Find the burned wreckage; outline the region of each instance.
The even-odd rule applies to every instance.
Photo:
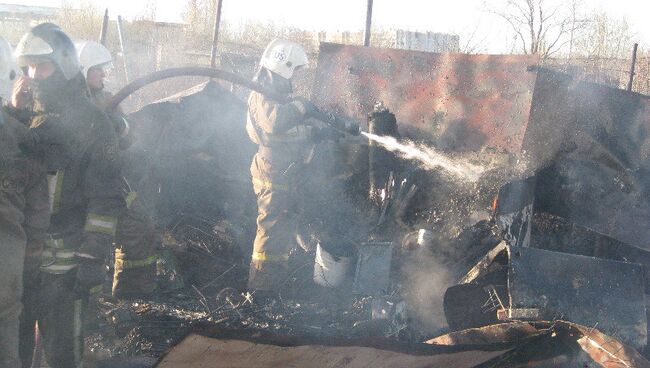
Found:
[[[246,137],[244,92],[212,81],[146,106],[130,115],[137,144],[131,148],[131,163],[162,230],[158,268],[160,295],[152,299],[126,302],[100,301],[103,319],[86,341],[105,366],[200,367],[219,360],[226,366],[391,367],[395,366],[514,367],[646,367],[648,325],[645,294],[649,292],[650,230],[642,224],[650,217],[650,97],[591,83],[542,65],[534,56],[500,56],[427,53],[322,43],[310,96],[325,111],[361,122],[364,139],[346,137],[320,146],[307,178],[314,204],[304,209],[299,245],[289,259],[293,271],[276,299],[263,299],[245,291],[248,259],[254,234],[256,209],[248,168],[256,148]]]

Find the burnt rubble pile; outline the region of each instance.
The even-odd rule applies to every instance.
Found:
[[[134,149],[154,155],[156,219],[163,233],[158,264],[159,294],[149,300],[118,302],[107,299],[99,304],[104,320],[88,342],[109,356],[168,356],[191,333],[217,339],[229,330],[228,338],[275,345],[271,337],[294,337],[291,347],[309,343],[330,346],[334,340],[366,347],[370,338],[417,355],[467,354],[477,358],[463,366],[508,367],[531,366],[646,367],[647,324],[646,299],[650,261],[648,228],[641,219],[650,218],[647,129],[649,98],[579,81],[563,74],[529,66],[537,62],[531,57],[482,57],[432,54],[325,44],[321,48],[314,92],[324,107],[369,122],[367,130],[439,148],[448,157],[479,164],[486,169],[478,181],[459,181],[406,159],[398,159],[376,144],[327,143],[314,157],[318,169],[307,175],[313,207],[305,209],[305,218],[312,218],[290,258],[291,276],[284,282],[278,295],[258,295],[245,289],[256,215],[248,169],[255,147],[249,144],[244,132],[245,106],[214,81],[144,108],[133,115],[142,144]],[[493,90],[495,77],[504,90],[486,100],[481,91]]]
[[[586,280],[595,269],[579,266],[581,260],[591,264],[591,258],[570,258],[548,254],[538,256],[533,253],[545,251],[530,248],[522,255],[530,263],[508,264],[508,254],[514,258],[516,250],[502,243],[493,250],[492,245],[501,240],[499,229],[488,221],[464,230],[449,247],[453,249],[490,249],[484,259],[473,262],[486,252],[437,254],[441,267],[460,270],[450,279],[462,282],[448,289],[444,297],[444,316],[450,325],[433,332],[421,318],[419,308],[432,307],[431,299],[421,306],[422,298],[435,297],[425,292],[414,296],[408,283],[418,281],[404,272],[411,266],[422,267],[422,257],[415,254],[425,249],[405,250],[393,248],[389,288],[374,296],[358,295],[358,288],[373,289],[373,283],[361,285],[357,275],[349,275],[349,286],[333,289],[313,284],[313,254],[297,253],[292,256],[293,274],[278,297],[271,299],[228,286],[245,281],[245,274],[229,270],[225,275],[205,269],[214,279],[185,285],[181,287],[148,300],[121,302],[103,300],[99,305],[104,321],[98,331],[90,335],[87,343],[94,352],[105,357],[161,357],[192,332],[221,337],[228,330],[230,338],[261,339],[271,336],[292,336],[299,341],[325,341],[329,338],[358,343],[364,339],[387,339],[402,347],[424,342],[438,346],[463,346],[482,351],[489,346],[507,351],[487,366],[501,367],[524,366],[532,361],[542,361],[555,366],[592,365],[600,359],[639,363],[645,360],[620,340],[631,342],[625,324],[632,326],[642,317],[632,315],[641,308],[636,302],[644,293],[627,286],[613,295],[610,287],[602,284],[590,285]],[[567,273],[567,264],[577,265],[585,284],[574,286],[588,295],[597,294],[604,301],[599,305],[579,304],[579,315],[542,315],[542,310],[512,308],[511,303],[527,302],[542,303],[566,299],[562,292],[563,273]],[[552,215],[533,216],[533,234],[540,234],[552,227],[553,235],[593,241],[593,232],[578,228]],[[542,297],[542,300],[512,299],[515,291],[507,290],[508,278],[522,271],[536,277],[538,284],[527,285],[525,278],[520,281],[523,288],[533,288],[527,298]],[[612,263],[623,272],[617,283],[621,285],[634,279],[620,263]],[[582,321],[599,312],[600,323],[582,325],[564,321]],[[548,261],[555,267],[555,274],[539,273]],[[228,246],[204,243],[208,248],[228,250]],[[191,253],[177,253],[180,265],[184,256],[193,257]],[[465,276],[460,272],[476,263]],[[213,264],[213,271],[224,269],[218,264]],[[596,346],[594,341],[605,346],[605,352]],[[549,307],[566,308],[566,304],[556,304]],[[612,267],[601,261],[596,267]],[[381,263],[381,259],[371,264],[374,268]],[[196,239],[185,240],[189,247]],[[604,327],[611,335],[602,333]],[[174,280],[162,279],[166,284]],[[371,254],[362,249],[360,254]],[[575,277],[568,282],[577,282]]]

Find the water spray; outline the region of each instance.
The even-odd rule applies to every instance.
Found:
[[[360,133],[370,140],[380,145],[387,150],[398,154],[401,158],[418,161],[423,168],[430,170],[441,169],[457,178],[470,182],[476,182],[486,170],[484,167],[464,161],[457,160],[447,157],[430,147],[419,145],[409,141],[399,142],[394,137],[386,136],[380,136],[365,132]]]

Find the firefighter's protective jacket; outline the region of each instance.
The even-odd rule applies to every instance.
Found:
[[[0,367],[14,367],[21,366],[18,362],[19,316],[21,312],[23,288],[23,263],[26,256],[38,256],[43,249],[46,231],[49,223],[49,214],[46,176],[42,167],[36,160],[25,153],[19,143],[22,137],[26,136],[27,127],[12,118],[1,110],[0,124],[0,297]]]
[[[291,168],[298,167],[308,163],[314,146],[311,140],[312,134],[312,127],[304,125],[305,119],[305,107],[298,101],[283,104],[269,99],[257,92],[251,92],[248,102],[247,131],[252,141],[259,145],[258,155],[265,160],[263,167],[259,167],[252,172],[253,176],[261,180],[274,179],[285,181]],[[258,176],[256,171],[260,171]]]
[[[34,158],[29,156],[21,147],[22,139],[29,134],[27,127],[2,111],[3,116],[1,120],[0,129],[0,217],[0,232],[4,238],[8,237],[25,244],[28,249],[28,254],[37,253],[43,248],[46,233],[49,223],[49,217],[48,196],[45,173],[42,166]]]
[[[117,218],[125,209],[124,190],[120,174],[117,136],[111,122],[105,114],[89,101],[83,92],[84,84],[83,78],[77,78],[67,82],[56,95],[34,100],[34,115],[31,124],[40,154],[48,174],[49,204],[52,214],[44,256],[44,271],[56,274],[66,273],[75,267],[79,257],[103,259],[108,255],[116,229]]]

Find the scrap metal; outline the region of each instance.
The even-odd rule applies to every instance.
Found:
[[[503,320],[563,320],[589,326],[596,326],[602,331],[616,337],[633,347],[644,347],[647,343],[647,321],[646,317],[644,268],[639,264],[561,253],[526,247],[513,247],[502,242],[485,256],[463,279],[463,283],[481,283],[479,279],[491,273],[490,267],[500,255],[507,255],[507,306],[496,313]]]
[[[491,362],[490,367],[501,367],[516,366],[520,367],[553,366],[590,366],[575,351],[572,345],[576,345],[585,352],[591,362],[605,368],[643,368],[650,367],[650,362],[630,346],[623,343],[618,339],[607,335],[595,328],[564,321],[539,321],[532,323],[515,321],[449,333],[427,341],[428,344],[471,347],[489,345],[505,347],[511,347],[510,351],[503,356]]]
[[[393,242],[371,242],[362,244],[359,250],[357,261],[357,266],[353,286],[354,292],[359,294],[374,295],[383,295],[387,293],[390,285],[390,279],[391,265],[393,246]]]
[[[650,217],[650,175],[650,97],[635,93],[587,82],[566,74],[540,68],[537,73],[537,79],[530,119],[523,144],[523,148],[529,157],[530,171],[537,172],[536,203],[537,211],[547,212],[570,220],[575,223],[629,244],[646,249],[650,243],[650,227],[644,226],[639,222]]]

